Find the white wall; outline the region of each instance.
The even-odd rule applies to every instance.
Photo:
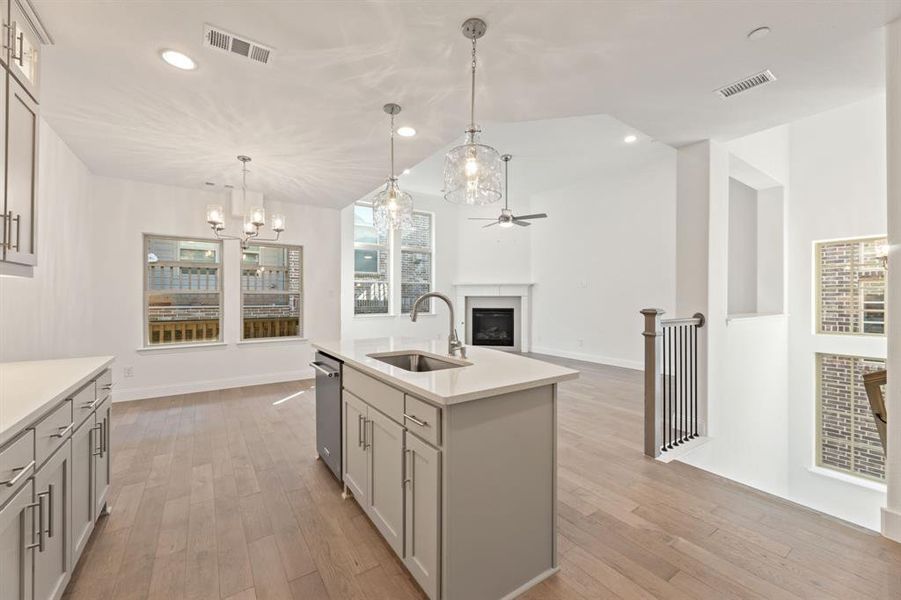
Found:
[[[92,298],[96,313],[92,352],[115,355],[114,374],[117,401],[310,377],[312,349],[307,341],[282,341],[239,343],[240,299],[238,286],[240,253],[238,241],[225,242],[223,255],[225,291],[223,321],[224,345],[203,347],[142,350],[143,336],[142,234],[146,233],[211,238],[211,232],[205,222],[205,208],[208,203],[225,203],[222,193],[98,177],[94,179],[90,217],[103,225],[101,233],[83,242],[90,245],[96,274]],[[267,210],[285,213],[288,228],[280,241],[304,246],[304,337],[312,339],[336,338],[339,334],[339,211],[302,205],[266,203]],[[123,368],[132,366],[134,375],[124,379]],[[241,225],[236,221],[227,224],[232,233]]]
[[[791,497],[802,503],[874,529],[879,529],[879,508],[884,504],[885,492],[809,471],[815,460],[815,374],[814,353],[833,352],[885,358],[886,339],[877,337],[814,335],[813,245],[815,241],[886,233],[886,208],[885,97],[877,96],[867,100],[820,114],[791,124],[791,196],[789,214],[789,261],[790,363],[789,390],[792,401],[789,406],[789,490]]]
[[[729,178],[729,216],[728,220],[729,242],[728,252],[729,266],[728,297],[728,314],[757,313],[757,273],[758,243],[757,191],[734,178]]]
[[[39,151],[37,235],[38,261],[32,278],[0,277],[0,362],[69,357],[91,353],[94,311],[92,289],[94,270],[90,241],[107,228],[95,226],[90,209],[92,176],[86,167],[47,124],[41,120],[40,128]]]
[[[550,216],[530,227],[533,292],[533,351],[638,369],[643,367],[642,322],[640,309],[650,307],[664,308],[673,317],[675,306],[675,279],[676,151],[659,143],[646,154],[644,160],[624,169],[610,170],[599,164],[591,174],[566,186],[532,195],[529,203],[533,212],[547,211]]]

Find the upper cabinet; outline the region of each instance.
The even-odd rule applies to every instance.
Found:
[[[39,123],[39,90],[42,44],[48,43],[49,38],[33,8],[26,0],[0,0],[0,17],[3,23],[3,47],[0,53],[0,127],[4,137],[0,144],[0,193],[0,273],[29,276],[37,262],[37,223],[38,197],[37,188]]]
[[[25,12],[25,7],[20,0],[13,0],[10,7],[9,48],[8,63],[10,67],[10,72],[29,93],[36,100],[39,96],[39,71],[41,51],[41,40],[32,18]]]

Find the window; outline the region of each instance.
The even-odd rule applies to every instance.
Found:
[[[303,279],[302,246],[252,245],[242,251],[241,268],[241,291],[242,339],[289,337],[301,337],[303,333],[302,310]]]
[[[364,204],[356,204],[354,210],[354,315],[377,314],[389,314],[390,287],[389,282],[390,263],[389,240],[387,235],[379,234],[374,225],[372,206]]]
[[[885,368],[885,360],[833,354],[817,354],[817,365],[818,383],[817,462],[819,466],[875,480],[884,480],[884,454],[863,383],[862,376],[867,373]]]
[[[145,253],[145,346],[220,341],[222,307],[221,242],[145,235],[144,239]]]
[[[401,232],[401,312],[405,314],[411,312],[413,304],[419,296],[432,290],[433,278],[433,219],[431,213],[419,212],[413,212],[413,228]],[[429,299],[428,310],[431,313],[431,299]]]
[[[885,335],[885,265],[882,258],[887,238],[881,237],[820,243],[816,244],[816,260],[818,285],[817,296],[817,333],[829,334]]]

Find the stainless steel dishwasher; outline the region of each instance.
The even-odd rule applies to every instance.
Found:
[[[342,455],[342,361],[317,351],[314,361],[310,364],[316,371],[316,444],[319,457],[331,470],[341,482]]]

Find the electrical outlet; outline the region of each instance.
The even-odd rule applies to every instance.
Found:
[[[126,366],[124,367],[123,368],[123,377],[126,378],[130,378],[134,376],[133,366]]]

